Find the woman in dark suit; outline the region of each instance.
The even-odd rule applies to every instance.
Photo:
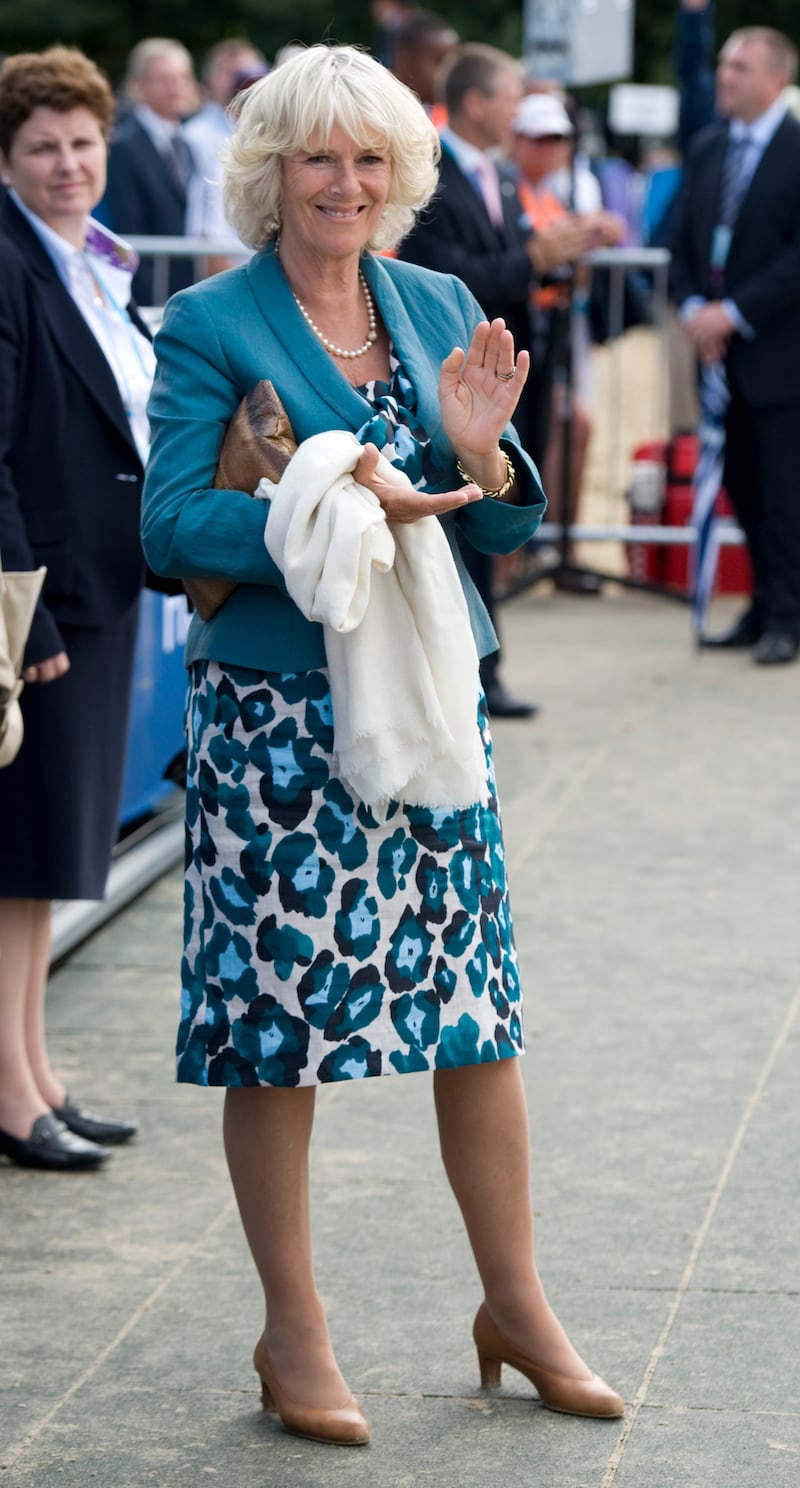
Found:
[[[0,70],[0,172],[7,191],[0,209],[0,549],[6,569],[27,570],[45,564],[48,572],[23,663],[25,740],[15,762],[0,774],[0,1152],[26,1166],[61,1169],[96,1165],[109,1156],[108,1145],[131,1137],[136,1124],[99,1118],[75,1105],[49,1064],[44,1031],[44,998],[49,961],[51,900],[102,898],[118,820],[140,587],[145,573],[138,536],[139,500],[148,435],[145,408],[154,365],[149,336],[130,305],[130,277],[137,264],[130,248],[91,220],[90,213],[103,194],[113,99],[105,78],[80,51],[55,46],[40,54],[11,56]]]

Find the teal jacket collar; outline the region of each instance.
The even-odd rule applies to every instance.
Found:
[[[308,326],[297,305],[272,243],[247,265],[248,281],[261,314],[302,377],[312,379],[317,395],[324,400],[347,427],[358,429],[372,415],[372,408],[338,370]],[[408,310],[392,278],[393,263],[365,253],[361,265],[395,351],[417,392],[419,421],[430,434],[434,451],[447,460],[450,446],[442,439],[437,383],[431,375],[430,360],[426,355]]]

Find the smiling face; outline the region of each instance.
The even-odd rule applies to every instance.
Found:
[[[86,220],[103,195],[106,179],[106,143],[98,120],[88,108],[81,106],[62,112],[39,105],[15,133],[7,156],[1,156],[4,179],[16,191],[26,207],[67,240],[82,246]]]
[[[391,161],[386,147],[363,148],[335,124],[326,141],[313,138],[309,149],[296,152],[282,161],[282,255],[288,264],[296,253],[313,257],[344,259],[358,256],[372,237],[388,200],[392,176]]]

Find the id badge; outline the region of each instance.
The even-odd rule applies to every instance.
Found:
[[[725,268],[729,253],[732,234],[732,229],[725,225],[718,225],[714,230],[711,249],[711,268],[721,270]]]

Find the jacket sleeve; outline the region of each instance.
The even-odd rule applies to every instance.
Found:
[[[766,260],[757,274],[737,286],[731,296],[744,319],[757,336],[800,306],[800,204],[794,239],[773,257]]]
[[[34,312],[23,276],[5,254],[0,254],[0,550],[4,569],[8,571],[31,571],[39,566],[28,538],[24,512],[14,476],[13,457],[17,419],[28,354],[26,320]],[[64,643],[57,625],[41,596],[35,612],[24,656],[24,665],[28,666],[49,658],[64,650]]]
[[[516,470],[518,492],[515,502],[486,498],[459,510],[456,523],[470,543],[481,552],[489,554],[507,554],[515,551],[530,539],[540,524],[546,507],[546,501],[537,467],[522,447],[514,426],[510,422],[500,441],[500,447],[509,455]],[[480,307],[464,286],[456,280],[454,286],[464,319],[467,344],[477,324],[484,318]]]
[[[263,539],[268,503],[242,492],[213,488],[212,483],[226,427],[247,390],[237,387],[207,309],[190,290],[171,299],[155,343],[158,365],[149,407],[152,441],[143,494],[142,539],[147,562],[156,573],[177,577],[221,576],[247,583],[285,586],[281,574],[267,552]]]
[[[695,264],[695,251],[693,237],[695,210],[694,202],[695,182],[697,173],[696,152],[690,148],[672,215],[672,226],[671,235],[667,245],[671,253],[669,276],[670,295],[678,308],[693,295],[704,295],[703,283],[699,265]]]
[[[145,235],[151,231],[151,213],[144,191],[145,183],[141,165],[126,139],[111,142],[108,161],[107,187],[97,214],[102,222],[118,233],[133,235]]]

